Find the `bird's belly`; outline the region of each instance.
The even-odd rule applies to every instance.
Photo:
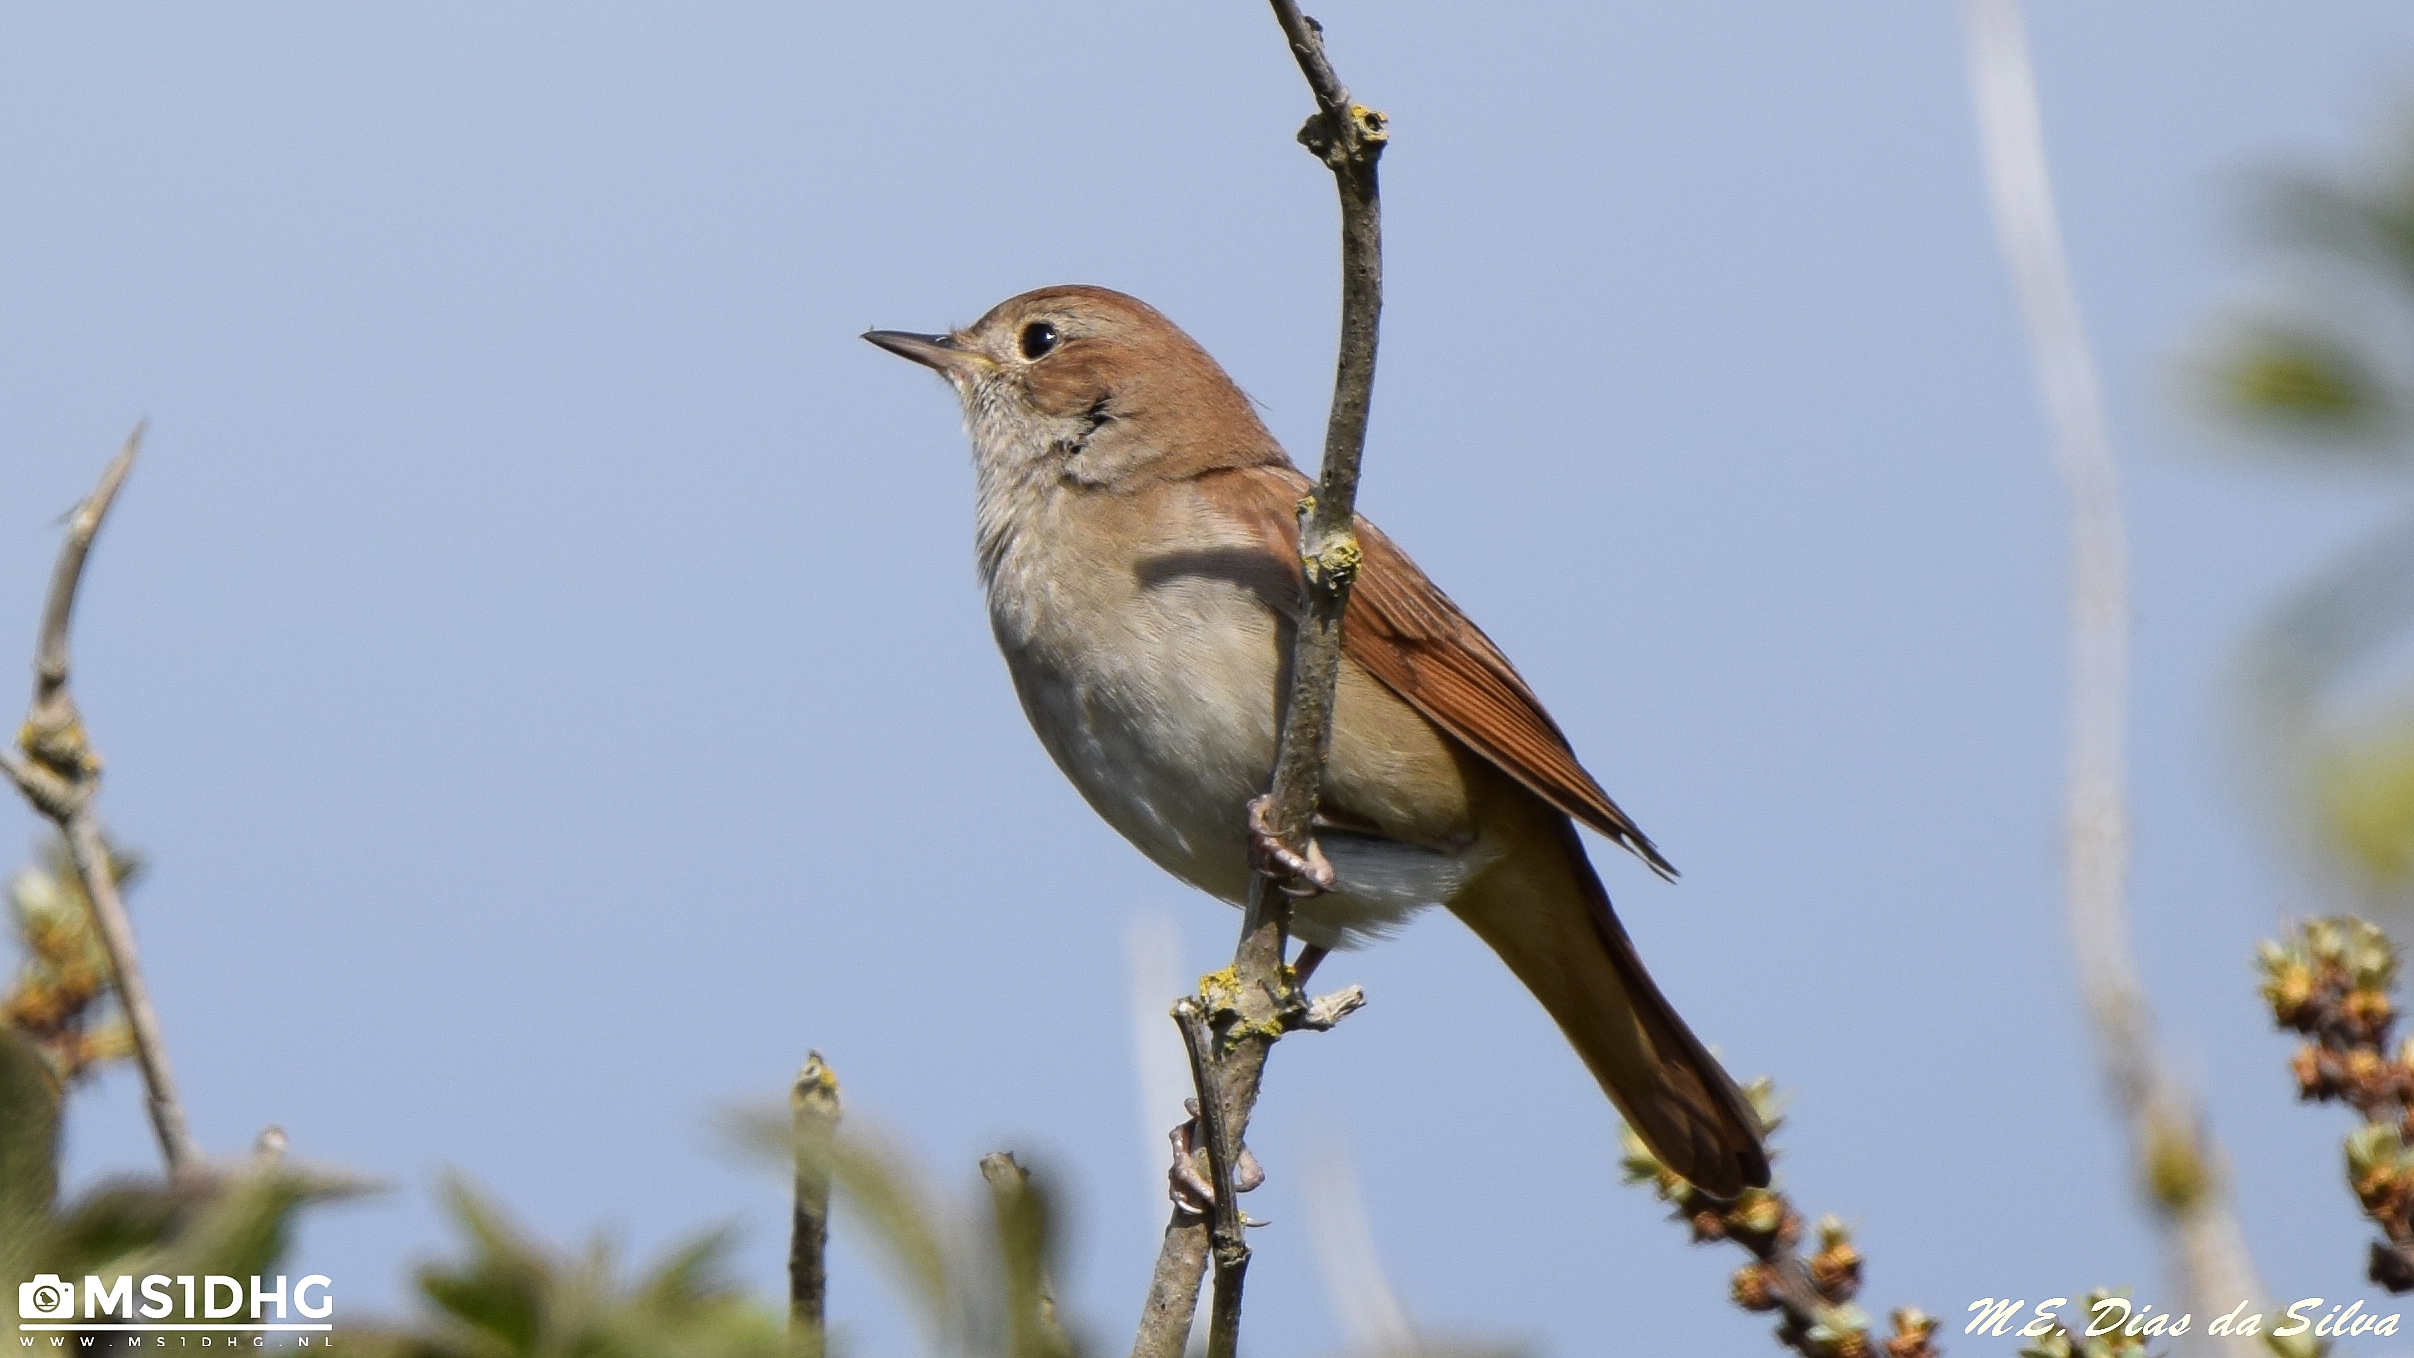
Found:
[[[1141,591],[1114,614],[1016,637],[1001,623],[998,636],[1027,716],[1046,750],[1097,812],[1158,865],[1212,894],[1237,901],[1247,888],[1244,804],[1262,788],[1271,768],[1276,737],[1272,715],[1275,643],[1271,627],[1225,605],[1208,587]]]
[[[1250,881],[1245,808],[1269,781],[1275,756],[1278,660],[1289,635],[1257,601],[1212,581],[1184,581],[1143,591],[1077,637],[1019,634],[997,618],[999,640],[1027,715],[1046,750],[1093,808],[1160,868],[1229,903],[1243,901]],[[1318,837],[1339,879],[1333,892],[1298,902],[1294,920],[1300,937],[1328,946],[1341,946],[1391,930],[1422,907],[1447,900],[1490,856],[1481,852],[1441,852],[1376,835],[1327,832]]]

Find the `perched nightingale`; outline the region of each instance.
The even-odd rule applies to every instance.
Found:
[[[976,549],[992,625],[1023,707],[1042,744],[1094,809],[1159,866],[1228,903],[1244,901],[1255,862],[1287,863],[1298,880],[1293,930],[1308,944],[1330,948],[1381,935],[1427,904],[1444,904],[1495,951],[1552,1016],[1611,1099],[1664,1164],[1706,1191],[1729,1198],[1769,1179],[1752,1109],[1648,976],[1583,849],[1575,822],[1602,833],[1669,877],[1674,870],[1581,766],[1558,728],[1497,647],[1380,531],[1358,520],[1364,558],[1344,620],[1345,654],[1313,848],[1293,852],[1269,842],[1251,808],[1270,781],[1300,593],[1297,506],[1311,488],[1218,363],[1148,304],[1103,288],[1064,285],[1012,297],[966,329],[935,335],[873,330],[864,339],[939,372],[960,396],[977,472]]]

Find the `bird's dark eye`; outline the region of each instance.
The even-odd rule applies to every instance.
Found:
[[[1045,322],[1035,322],[1025,326],[1020,333],[1018,344],[1021,354],[1028,360],[1038,360],[1054,349],[1059,341],[1058,331],[1053,325]]]

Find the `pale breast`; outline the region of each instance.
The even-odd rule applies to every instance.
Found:
[[[1159,866],[1217,897],[1238,902],[1248,887],[1245,804],[1266,787],[1276,745],[1277,681],[1290,632],[1267,602],[1269,560],[1260,545],[1180,502],[1141,505],[1135,497],[1067,492],[1024,506],[1003,538],[987,583],[992,625],[1027,716],[1046,750],[1095,810]],[[1330,946],[1381,933],[1416,909],[1446,899],[1487,856],[1454,844],[1444,853],[1374,835],[1332,833],[1320,836],[1341,880],[1337,892],[1300,903],[1299,934]],[[1436,737],[1423,762],[1447,759]],[[1347,702],[1341,714],[1345,733],[1353,724]]]
[[[1219,897],[1236,898],[1246,887],[1245,843],[1236,810],[1259,788],[1272,764],[1276,629],[1272,616],[1238,584],[1195,574],[1146,579],[1141,566],[1161,554],[1155,541],[1132,542],[1121,531],[1128,507],[1107,496],[1067,494],[1038,507],[1010,536],[987,589],[992,625],[1027,716],[1045,748],[1097,812],[1159,865]]]

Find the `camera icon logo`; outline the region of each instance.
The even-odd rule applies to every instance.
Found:
[[[75,1287],[54,1274],[41,1274],[31,1282],[21,1283],[19,1290],[21,1319],[72,1319],[76,1315]]]

